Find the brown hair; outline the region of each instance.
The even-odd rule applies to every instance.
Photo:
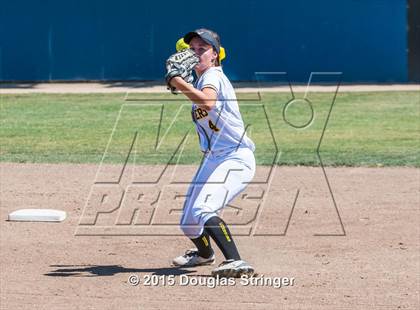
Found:
[[[217,55],[217,56],[214,63],[215,63],[216,66],[221,66],[220,61],[219,54],[218,54],[216,49],[213,47],[213,51],[215,51]]]

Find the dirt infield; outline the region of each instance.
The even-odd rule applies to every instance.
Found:
[[[339,235],[343,233],[334,208],[320,208],[329,198],[320,168],[296,167],[279,167],[271,184],[272,190],[260,220],[267,231],[283,231],[287,227],[286,235],[268,236],[236,236],[243,257],[255,266],[258,273],[268,279],[279,277],[295,278],[293,285],[276,288],[272,285],[246,285],[238,281],[232,285],[218,285],[214,288],[203,285],[181,285],[180,280],[188,276],[205,281],[213,266],[188,269],[174,269],[169,266],[169,260],[191,246],[183,236],[74,236],[97,171],[97,165],[12,164],[1,163],[1,203],[0,214],[1,250],[0,254],[1,272],[0,277],[1,309],[215,309],[419,309],[420,244],[419,237],[420,169],[408,168],[325,168],[346,235],[338,236],[314,236],[318,233]],[[67,211],[69,217],[62,223],[22,223],[6,221],[8,212],[21,208],[55,208]],[[145,276],[158,275],[167,280],[174,276],[176,285],[145,286],[143,282],[136,286],[130,285],[127,280],[131,274],[143,280]],[[288,226],[288,215],[297,189],[301,190]],[[183,166],[184,175],[191,176],[196,167]],[[258,167],[257,178],[266,172],[267,167]],[[218,253],[218,264],[222,256]]]
[[[123,81],[119,82],[98,82],[80,83],[76,82],[72,83],[0,83],[0,94],[16,94],[39,93],[134,93],[167,93],[168,91],[164,82],[138,82]],[[420,84],[341,84],[339,92],[362,92],[385,91],[420,91]],[[233,83],[236,92],[285,92],[290,93],[290,87],[286,84],[246,82]],[[336,92],[336,85],[325,85],[311,84],[308,89],[308,85],[300,83],[292,86],[294,92],[305,92],[309,90],[312,92]]]

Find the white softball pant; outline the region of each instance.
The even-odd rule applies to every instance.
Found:
[[[227,154],[217,155],[208,154],[204,159],[189,187],[183,209],[183,213],[181,219],[181,228],[186,236],[192,239],[199,237],[203,233],[204,225],[211,217],[218,216],[219,212],[244,189],[253,178],[255,173],[255,158],[252,150],[244,147]]]

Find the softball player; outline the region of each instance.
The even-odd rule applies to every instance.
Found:
[[[213,31],[206,29],[199,29],[185,35],[184,40],[201,60],[194,68],[197,78],[194,86],[186,82],[179,76],[174,77],[169,81],[170,85],[185,94],[192,102],[192,116],[200,142],[200,147],[204,154],[203,160],[188,190],[181,220],[181,228],[186,236],[190,238],[196,247],[173,260],[173,265],[185,267],[213,264],[216,259],[211,245],[210,236],[224,254],[226,260],[211,272],[213,276],[236,277],[254,274],[254,268],[241,259],[227,224],[220,217],[220,211],[236,196],[245,189],[246,185],[253,179],[255,172],[254,144],[246,134],[233,87],[220,66],[220,58],[221,48],[219,36]]]

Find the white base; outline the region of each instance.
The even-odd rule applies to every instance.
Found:
[[[59,222],[63,221],[66,217],[66,212],[64,211],[49,209],[20,209],[22,210],[17,210],[13,212],[8,215],[8,221],[26,221],[47,222]]]

